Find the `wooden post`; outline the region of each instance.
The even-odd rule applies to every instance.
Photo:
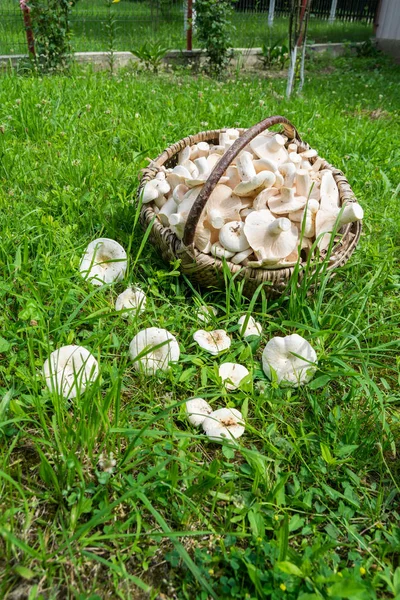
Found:
[[[28,49],[28,53],[34,57],[35,57],[35,45],[31,18],[30,13],[30,9],[27,5],[25,0],[20,0],[20,6],[23,16],[26,34],[27,43]]]
[[[186,50],[188,51],[192,51],[192,34],[193,30],[192,26],[193,10],[193,0],[187,0],[187,21],[186,42]]]

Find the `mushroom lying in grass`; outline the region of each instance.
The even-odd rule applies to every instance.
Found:
[[[213,355],[217,355],[230,347],[231,343],[231,340],[226,331],[222,330],[216,330],[208,332],[204,330],[199,330],[194,333],[193,338],[199,346]]]
[[[125,275],[127,267],[127,256],[125,250],[119,243],[114,240],[106,238],[100,238],[91,242],[87,247],[81,260],[80,267],[80,272],[83,278],[90,280],[93,285],[101,286],[105,283],[111,283],[121,280]]]
[[[208,323],[213,320],[213,318],[217,316],[218,312],[217,308],[214,307],[209,305],[203,305],[198,308],[198,309],[196,314],[199,321],[206,323]]]
[[[245,428],[243,424],[243,418],[241,412],[234,408],[222,408],[214,411],[203,420],[202,425],[203,429],[208,437],[212,440],[231,439],[236,439],[243,435]]]
[[[308,382],[313,376],[316,369],[317,357],[316,352],[306,339],[297,334],[293,334],[285,337],[273,337],[267,344],[262,355],[262,366],[265,374],[271,380],[275,374],[278,383],[282,382],[295,387]]]
[[[249,375],[249,371],[245,366],[235,363],[228,362],[226,363],[222,363],[219,368],[219,375],[224,383],[227,390],[231,391],[235,390],[239,388],[243,380]]]
[[[59,394],[68,399],[72,399],[84,392],[87,386],[95,381],[99,373],[98,362],[94,357],[86,348],[76,345],[68,345],[53,351],[43,365],[43,371],[46,381],[46,383],[50,390]]]
[[[211,406],[202,398],[194,398],[187,401],[185,406],[188,417],[189,422],[196,427],[200,426],[208,415],[209,415],[213,412]]]
[[[255,320],[252,316],[248,317],[244,315],[239,318],[238,324],[241,326],[240,331],[240,335],[245,338],[252,336],[261,336],[262,332],[262,327],[260,323],[255,321]]]
[[[115,305],[115,311],[122,311],[121,316],[125,318],[139,314],[145,310],[146,300],[146,296],[144,292],[138,287],[130,287],[123,292],[117,297]]]
[[[131,342],[129,347],[130,357],[134,362],[133,366],[138,371],[140,371],[147,375],[154,375],[158,370],[167,371],[170,367],[170,363],[178,362],[180,355],[179,345],[175,337],[171,333],[164,329],[152,327],[138,332]]]

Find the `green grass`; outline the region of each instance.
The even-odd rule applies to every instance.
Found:
[[[155,8],[157,3],[122,1],[113,7],[113,13],[117,21],[117,31],[114,49],[124,51],[137,47],[149,38],[154,39],[171,48],[185,48],[186,41],[183,29],[183,18],[182,5],[178,3],[163,10]],[[73,34],[72,43],[75,51],[103,51],[109,48],[106,25],[108,11],[105,0],[79,0],[72,12],[71,26]],[[267,23],[267,13],[239,12],[234,11],[232,21],[235,28],[232,34],[233,47],[257,47],[265,43],[287,38],[288,20],[284,17],[276,18],[272,31],[269,33]],[[337,22],[330,24],[325,20],[318,19],[311,17],[309,28],[309,40],[316,42],[352,42],[365,41],[372,36],[372,24],[357,22]],[[2,0],[0,7],[0,54],[26,53],[26,44],[22,19],[18,5],[14,0]],[[194,35],[194,46],[199,45]]]
[[[77,71],[68,76],[38,77],[3,75],[0,88],[0,555],[0,597],[38,599],[259,598],[315,600],[321,598],[400,598],[399,323],[399,70],[381,58],[354,58],[310,64],[303,96],[284,101],[285,80],[240,75],[222,83],[181,73],[153,75],[122,72],[112,78],[108,74]],[[134,197],[140,168],[168,144],[205,128],[251,124],[271,114],[285,114],[319,153],[345,172],[366,214],[361,242],[351,260],[329,281],[322,280],[311,295],[303,285],[289,297],[250,304],[231,281],[226,293],[194,288],[177,274],[176,265],[165,265],[150,243],[140,252],[143,232],[135,221]],[[259,356],[271,336],[298,332],[310,341],[319,355],[319,370],[310,384],[292,391],[269,383],[262,374]],[[53,349],[72,342],[85,346],[98,358],[102,375],[86,394],[69,404],[47,390],[42,375],[43,362]],[[214,408],[229,403],[246,415],[246,431],[236,448],[209,443],[184,420],[182,401],[193,395],[205,396]],[[169,373],[147,378],[134,372],[128,356],[128,344],[139,329],[156,325],[170,330],[181,343],[181,360]],[[77,270],[86,244],[100,236],[115,238],[128,250],[130,265],[125,282],[98,289],[83,281]],[[193,309],[203,301],[219,308],[216,324],[229,330],[234,342],[224,357],[208,357],[191,340],[197,324]],[[130,281],[140,285],[148,295],[147,309],[137,320],[125,321],[113,309],[115,298]],[[252,385],[227,395],[216,376],[221,360],[244,363],[252,372]],[[237,318],[249,309],[265,329],[259,343],[246,344],[238,338]],[[118,463],[112,477],[98,470],[99,454],[113,452]]]

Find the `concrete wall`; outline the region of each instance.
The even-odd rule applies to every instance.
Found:
[[[400,0],[381,0],[376,21],[376,41],[379,48],[395,57],[396,59],[400,61]]]

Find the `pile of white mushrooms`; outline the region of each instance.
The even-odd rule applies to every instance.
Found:
[[[330,169],[321,169],[323,161],[313,149],[300,152],[297,143],[289,143],[283,135],[264,132],[253,139],[228,168],[211,194],[198,224],[194,241],[196,248],[203,253],[230,260],[233,264],[265,269],[274,269],[294,266],[302,252],[305,257],[313,250],[314,241],[321,252],[328,248],[333,231],[339,231],[342,226],[363,219],[363,209],[357,202],[350,202],[341,209],[338,187]],[[142,192],[142,204],[151,203],[153,209],[163,226],[172,230],[181,240],[188,215],[206,180],[222,156],[239,136],[238,129],[228,129],[220,134],[218,145],[202,142],[186,147],[179,153],[177,165],[169,169],[162,168],[153,180],[147,181]]]

